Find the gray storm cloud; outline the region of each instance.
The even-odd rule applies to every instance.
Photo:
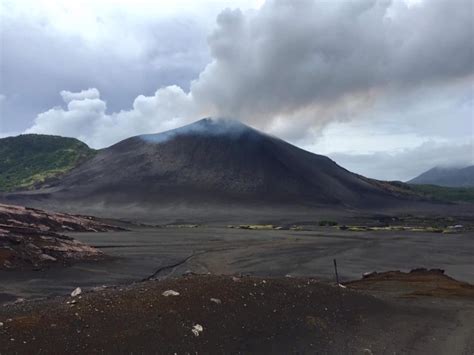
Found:
[[[104,102],[95,90],[91,98],[83,93],[62,93],[67,108],[54,108],[39,115],[28,132],[51,133],[76,136],[97,147],[108,145],[133,134],[152,133],[175,127],[205,116],[222,116],[236,118],[274,133],[286,132],[284,138],[298,137],[332,120],[346,120],[359,111],[371,106],[375,100],[388,95],[406,94],[417,88],[437,88],[473,77],[472,0],[426,1],[408,7],[404,1],[364,0],[353,2],[341,1],[276,0],[265,3],[259,10],[244,13],[239,10],[224,10],[217,18],[217,27],[208,39],[212,60],[191,84],[189,93],[176,86],[159,88],[153,96],[139,95],[130,110],[108,113]]]
[[[252,15],[244,15],[238,10],[226,10],[217,17],[217,30],[208,38],[213,60],[192,86],[192,92],[196,100],[222,115],[239,117],[248,121],[269,120],[275,117],[306,111],[327,114],[326,108],[349,101],[366,103],[374,95],[380,95],[387,90],[404,90],[423,85],[435,85],[471,75],[473,71],[472,23],[471,0],[458,0],[451,2],[436,0],[409,7],[402,2],[367,0],[348,2],[276,0],[269,2]]]

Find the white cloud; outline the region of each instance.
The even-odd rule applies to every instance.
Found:
[[[88,88],[90,89],[80,91],[80,92],[75,93],[68,91],[64,90],[60,92],[60,94],[64,102],[68,103],[71,101],[75,100],[92,99],[99,99],[100,95],[99,91],[95,88]]]
[[[179,126],[199,117],[199,113],[190,94],[186,94],[182,89],[176,86],[170,86],[156,91],[153,96],[138,96],[133,103],[133,108],[110,114],[106,112],[106,102],[101,99],[99,91],[95,88],[89,89],[78,93],[66,92],[60,92],[67,107],[56,107],[38,115],[35,120],[34,125],[25,132],[32,133],[54,134],[79,138],[93,147],[98,148],[113,144],[122,139],[147,132],[158,132]]]

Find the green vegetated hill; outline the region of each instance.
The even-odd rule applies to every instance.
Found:
[[[390,181],[382,182],[379,183],[387,184],[397,189],[407,195],[411,195],[433,200],[448,202],[467,202],[474,203],[474,187],[452,187],[433,185],[422,185],[405,183],[400,181]]]
[[[474,187],[447,187],[435,185],[425,185],[409,184],[410,188],[414,191],[424,196],[439,200],[445,201],[458,202],[469,202],[474,203]]]
[[[0,191],[13,191],[23,189],[30,189],[35,187],[58,176],[67,172],[79,164],[95,155],[96,151],[90,148],[84,143],[76,139],[49,135],[29,134],[13,137],[9,137],[0,139]]]

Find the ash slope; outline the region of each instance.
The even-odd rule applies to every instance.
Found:
[[[360,206],[386,205],[400,199],[401,189],[359,176],[344,169],[328,158],[305,151],[274,137],[264,134],[237,121],[204,119],[187,126],[155,135],[145,135],[129,138],[101,151],[93,158],[72,171],[50,190],[53,197],[79,202],[102,202],[106,204],[136,204],[149,205],[220,203],[246,204],[253,203]]]

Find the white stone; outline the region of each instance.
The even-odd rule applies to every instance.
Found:
[[[195,324],[192,329],[192,331],[195,336],[199,336],[202,331],[203,333],[203,326],[199,324]]]
[[[81,294],[82,292],[81,288],[79,287],[77,287],[71,294],[72,297],[75,297]]]
[[[179,292],[172,290],[167,290],[162,293],[162,295],[166,297],[171,296],[179,296],[180,294]]]

